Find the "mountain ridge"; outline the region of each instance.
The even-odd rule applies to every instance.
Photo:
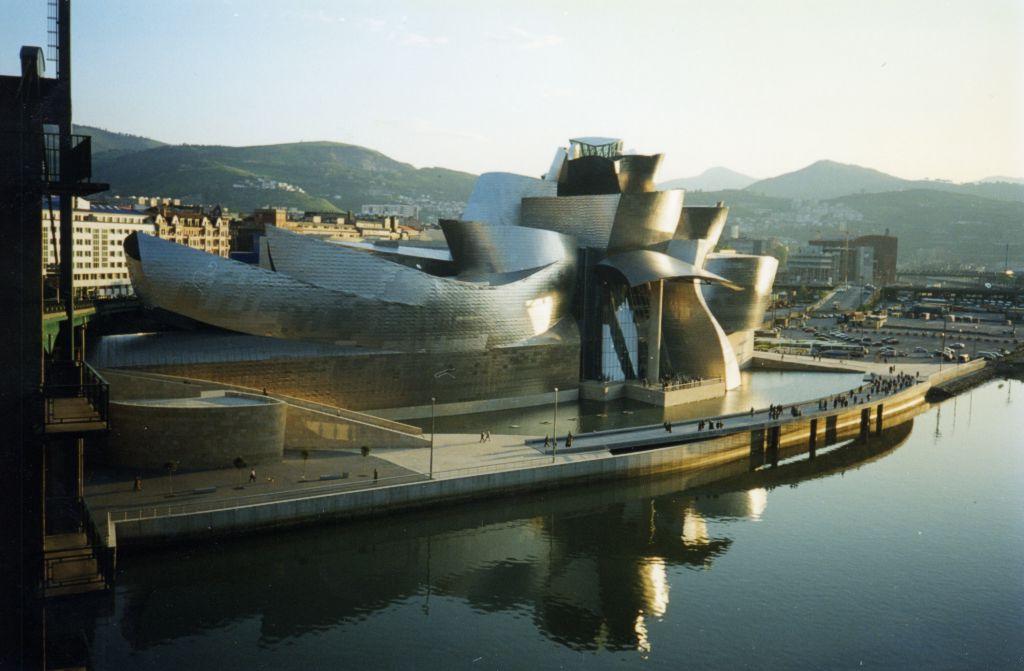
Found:
[[[723,166],[716,166],[707,169],[698,175],[666,181],[657,186],[661,189],[682,189],[696,191],[714,191],[732,189],[742,189],[758,181],[758,179],[738,172]]]

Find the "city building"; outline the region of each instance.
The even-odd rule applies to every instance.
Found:
[[[376,228],[355,217],[362,241],[303,234],[279,210],[254,213],[253,224],[261,224],[258,266],[208,256],[150,236],[134,235],[125,243],[133,285],[145,303],[234,333],[168,333],[103,338],[93,358],[103,368],[139,367],[168,374],[237,384],[396,417],[417,416],[435,407],[441,412],[469,412],[500,400],[502,408],[546,403],[558,389],[565,398],[626,396],[661,405],[722,395],[740,384],[740,368],[752,354],[752,333],[763,321],[778,262],[769,256],[712,254],[729,216],[727,206],[685,207],[682,190],[656,191],[654,177],[662,155],[622,155],[621,140],[583,137],[558,150],[547,176],[539,179],[501,173],[480,176],[461,219],[440,222],[447,246],[441,249],[414,240],[396,244],[397,220],[385,216]],[[368,244],[375,231],[391,245]]]
[[[836,281],[846,280],[863,284],[872,283],[880,286],[895,283],[898,252],[898,239],[886,231],[886,235],[867,235],[854,238],[824,239],[812,240],[808,245],[837,256]]]
[[[231,226],[231,249],[240,252],[258,252],[259,240],[266,232],[268,226],[303,235],[311,236],[333,241],[353,241],[374,240],[383,241],[406,240],[420,236],[420,229],[402,223],[397,215],[364,215],[356,216],[350,213],[291,212],[282,208],[256,209],[249,217],[233,222]]]
[[[788,253],[785,274],[786,281],[793,284],[805,283],[810,284],[832,284],[837,281],[839,271],[837,263],[837,255],[823,251],[820,247],[810,246],[797,248]]]
[[[77,196],[73,202],[74,244],[73,271],[77,296],[104,298],[131,295],[132,289],[122,243],[132,233],[155,234],[154,220],[150,214],[127,208],[96,204]],[[44,274],[52,274],[59,260],[60,238],[60,216],[59,199],[54,198],[52,204],[49,199],[43,199],[41,215]]]
[[[176,206],[162,204],[147,211],[152,214],[157,236],[162,239],[177,243],[193,249],[228,258],[230,250],[230,240],[229,221],[216,212],[206,213],[201,206]]]
[[[365,216],[374,217],[385,217],[389,216],[398,217],[404,219],[411,219],[418,220],[420,215],[420,206],[396,203],[388,204],[364,204],[361,208],[360,214]]]

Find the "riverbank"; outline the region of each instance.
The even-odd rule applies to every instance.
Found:
[[[131,506],[131,491],[109,499],[101,506],[87,490],[87,501],[94,516],[106,522],[108,542],[115,546],[149,545],[182,542],[272,528],[313,524],[326,519],[363,517],[516,493],[680,470],[694,470],[755,457],[771,458],[770,451],[802,446],[807,449],[878,430],[918,411],[931,387],[980,370],[985,362],[974,362],[913,378],[915,383],[894,393],[838,408],[816,411],[802,408],[801,416],[768,417],[764,410],[723,418],[710,418],[723,426],[700,432],[696,421],[673,424],[671,435],[661,427],[642,427],[603,436],[579,435],[571,452],[543,453],[543,446],[520,436],[493,436],[489,443],[480,443],[477,436],[441,435],[435,441],[433,472],[423,470],[423,462],[431,456],[423,449],[380,450],[374,454],[411,472],[428,475],[426,480],[395,482],[368,480],[321,484],[313,492],[297,487],[239,501],[221,498],[199,499],[183,504]]]

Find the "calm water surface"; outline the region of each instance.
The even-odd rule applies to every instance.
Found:
[[[679,476],[590,487],[287,533],[123,559],[113,611],[89,621],[86,628],[96,669],[575,668],[1022,668],[1024,651],[1024,384],[999,381],[952,400],[878,436],[822,451],[812,463],[800,457],[754,473],[744,466],[720,471],[713,486]]]
[[[666,408],[661,408],[628,399],[621,399],[609,402],[581,401],[560,402],[558,409],[558,433],[563,436],[568,430],[577,433],[707,417],[748,411],[751,407],[764,408],[773,403],[783,405],[838,393],[861,385],[863,374],[762,371],[741,371],[742,385],[723,397]],[[435,417],[436,431],[440,433],[475,433],[486,430],[496,433],[538,436],[550,434],[554,416],[554,403],[545,405],[491,412]],[[415,420],[402,420],[430,431],[430,418]]]

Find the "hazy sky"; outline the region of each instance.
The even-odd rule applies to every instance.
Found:
[[[1024,0],[734,0],[659,2],[637,0],[372,2],[311,0],[75,0],[73,21],[76,121],[175,143],[256,144],[325,139],[360,144],[419,166],[436,165],[476,172],[498,169],[537,175],[546,169],[554,147],[577,135],[612,135],[641,152],[666,153],[660,179],[687,176],[719,164],[759,177],[790,171],[822,158],[866,165],[904,177],[972,180],[991,175],[1024,176]],[[0,0],[0,72],[15,73],[20,44],[45,44],[45,0]]]

